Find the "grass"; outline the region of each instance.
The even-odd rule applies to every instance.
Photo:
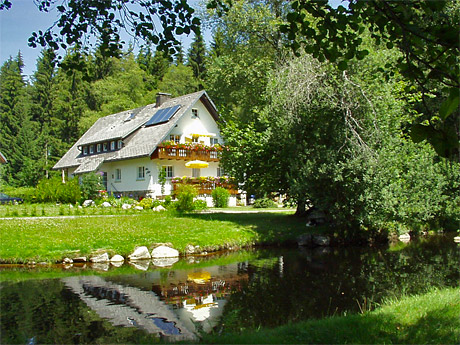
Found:
[[[263,328],[255,331],[245,331],[240,333],[213,335],[203,335],[202,343],[237,344],[298,344],[302,343],[319,344],[431,344],[458,344],[460,340],[460,299],[458,287],[449,289],[435,290],[423,295],[408,297],[403,297],[398,300],[388,301],[381,307],[375,311],[359,314],[306,321],[282,326],[272,329]]]
[[[276,213],[228,214],[203,214],[175,215],[165,213],[141,212],[137,214],[93,217],[55,218],[23,218],[3,219],[0,234],[0,262],[7,263],[43,262],[55,262],[67,257],[86,255],[101,249],[107,251],[110,255],[119,254],[126,257],[138,246],[150,246],[156,243],[170,243],[182,253],[188,244],[197,245],[208,252],[226,248],[250,246],[256,243],[281,243],[294,240],[296,236],[305,231],[304,221],[288,214]]]

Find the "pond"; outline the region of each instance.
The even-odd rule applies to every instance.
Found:
[[[208,257],[198,257],[181,260],[169,268],[161,268],[146,262],[143,267],[126,264],[121,267],[94,267],[90,269],[76,266],[64,268],[1,268],[1,344],[30,344],[156,343],[161,337],[171,341],[194,339],[200,332],[234,330],[264,326],[271,327],[307,319],[371,310],[387,299],[396,298],[404,294],[422,293],[433,287],[457,286],[460,278],[459,248],[450,237],[438,236],[395,247],[375,248],[268,248],[230,253]]]

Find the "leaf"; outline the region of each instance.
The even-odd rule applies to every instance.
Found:
[[[420,124],[416,124],[411,127],[410,135],[413,142],[418,143],[422,141],[427,139],[434,134],[434,130],[429,126],[425,126]]]
[[[338,69],[342,71],[346,70],[348,66],[347,61],[343,60],[339,62],[338,65]]]
[[[449,97],[443,102],[440,108],[439,113],[439,117],[444,120],[457,109],[458,109],[459,105],[459,97],[458,90],[456,89],[452,89],[451,88]]]

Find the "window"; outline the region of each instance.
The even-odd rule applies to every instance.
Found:
[[[198,141],[199,137],[197,136],[193,136],[192,139],[192,143],[198,143]]]
[[[225,172],[223,168],[219,167],[217,169],[217,177],[225,176]]]
[[[85,146],[83,148],[83,155],[87,155],[88,153],[88,148],[89,147]]]
[[[104,143],[103,144],[103,150],[104,152],[108,151],[108,143],[106,142]]]
[[[101,144],[97,144],[97,146],[96,150],[98,153],[101,152]]]
[[[120,149],[122,148],[122,144],[123,144],[122,140],[118,140],[117,144],[117,148]]]
[[[162,167],[165,172],[166,178],[172,178],[174,174],[173,171],[173,166],[164,166]]]
[[[199,178],[201,175],[201,169],[197,168],[193,168],[192,171],[192,177],[197,178]]]
[[[116,181],[120,181],[121,179],[121,169],[116,169]]]
[[[137,179],[141,180],[145,179],[145,167],[143,166],[139,167],[138,168],[138,172]]]
[[[111,141],[110,145],[111,143],[111,150],[115,150],[115,141]]]
[[[219,142],[217,138],[210,138],[211,147],[212,146],[218,144],[219,144]]]
[[[89,148],[89,153],[92,154],[94,153],[94,145],[90,145]]]
[[[172,135],[171,133],[170,137],[170,141],[172,141],[176,143],[177,145],[180,141],[180,135]]]
[[[217,159],[218,157],[217,151],[210,151],[209,154],[210,158],[213,159]]]
[[[192,118],[196,118],[200,117],[198,115],[198,109],[194,108],[192,110]]]

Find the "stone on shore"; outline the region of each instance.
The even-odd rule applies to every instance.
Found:
[[[82,205],[83,207],[87,207],[94,206],[95,204],[95,202],[93,200],[89,199],[87,200],[85,200]]]
[[[129,204],[123,204],[122,207],[123,210],[126,210],[131,208],[131,205]]]
[[[161,246],[158,247],[152,250],[151,257],[154,258],[168,258],[177,257],[179,256],[179,252],[176,249],[161,245]]]
[[[113,206],[108,202],[106,201],[102,203],[101,206],[107,208]]]
[[[129,260],[146,260],[151,258],[151,256],[147,247],[143,246],[139,247],[137,247],[132,254],[131,253],[128,257]]]
[[[91,257],[90,260],[92,263],[102,263],[109,262],[109,257],[108,253],[102,253],[104,254],[101,254]]]
[[[114,255],[110,260],[112,262],[122,262],[124,261],[124,257],[120,255],[116,254],[118,255]]]
[[[164,211],[167,209],[160,205],[155,207],[154,206],[153,211],[159,212]]]

